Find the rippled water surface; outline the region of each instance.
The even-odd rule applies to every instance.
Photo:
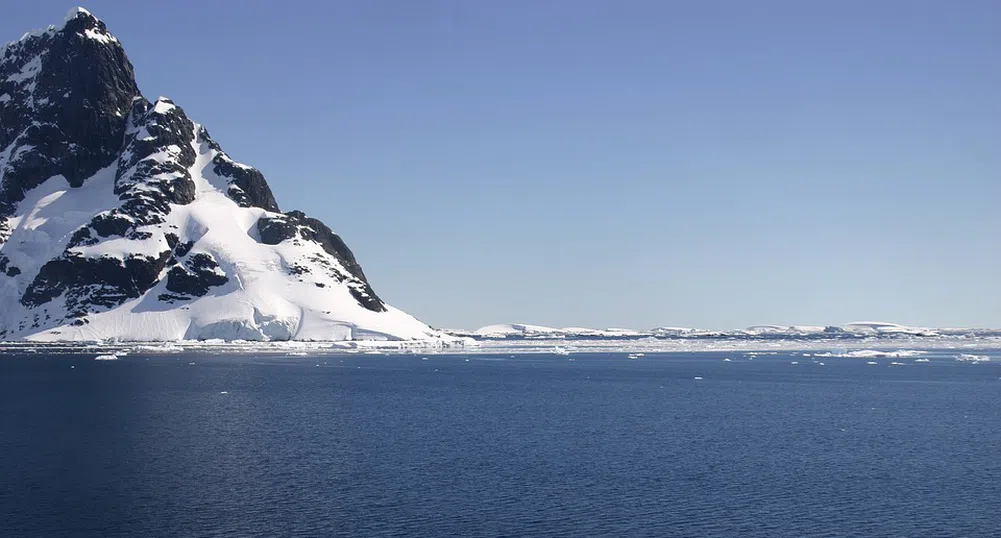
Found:
[[[132,355],[116,361],[95,361],[88,356],[0,356],[0,533],[5,536],[775,536],[1000,536],[1001,528],[1001,352],[987,352],[990,362],[958,362],[956,352],[937,350],[922,359],[857,359],[713,353],[649,355],[630,360],[625,354],[422,356],[225,357]]]

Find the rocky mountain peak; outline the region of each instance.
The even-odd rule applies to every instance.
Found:
[[[62,176],[72,186],[80,186],[84,180],[113,161],[121,144],[125,117],[139,93],[132,68],[118,40],[108,32],[103,22],[81,8],[76,8],[68,15],[64,26],[26,34],[19,40],[4,47],[0,53],[0,147],[6,150],[0,156],[0,214],[10,212],[26,193],[51,176]]]

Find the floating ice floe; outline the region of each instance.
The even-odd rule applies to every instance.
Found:
[[[964,354],[957,355],[956,359],[957,361],[977,363],[982,362],[990,362],[990,357],[986,355]]]
[[[94,358],[95,361],[109,361],[118,360],[119,358],[117,355],[113,354],[105,354],[103,355],[99,355]]]
[[[904,358],[924,355],[928,351],[911,349],[910,350],[900,349],[894,351],[866,349],[860,350],[818,353],[814,354],[814,357],[828,357],[851,358]]]
[[[184,352],[184,347],[171,343],[163,343],[156,345],[136,345],[132,346],[132,351],[140,353],[169,353]]]

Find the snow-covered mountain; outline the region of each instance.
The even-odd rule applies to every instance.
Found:
[[[200,125],[189,119],[181,108],[165,97],[151,102],[142,96],[123,48],[102,22],[81,7],[69,12],[63,25],[28,34],[0,49],[0,302],[0,339],[79,340],[165,340],[213,338],[259,340],[434,339],[444,335],[382,301],[369,284],[359,264],[341,238],[321,222],[294,210],[283,214],[261,172],[232,160]]]

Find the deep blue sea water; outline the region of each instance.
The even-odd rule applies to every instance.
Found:
[[[930,362],[890,366],[890,360],[824,359],[824,366],[791,354],[754,357],[734,353],[653,354],[631,361],[623,354],[557,355],[343,356],[303,357],[195,356],[129,356],[117,361],[94,361],[92,356],[0,356],[0,537],[360,536],[791,536],[1001,536],[1001,362],[970,364],[953,361],[956,351],[929,354]]]

